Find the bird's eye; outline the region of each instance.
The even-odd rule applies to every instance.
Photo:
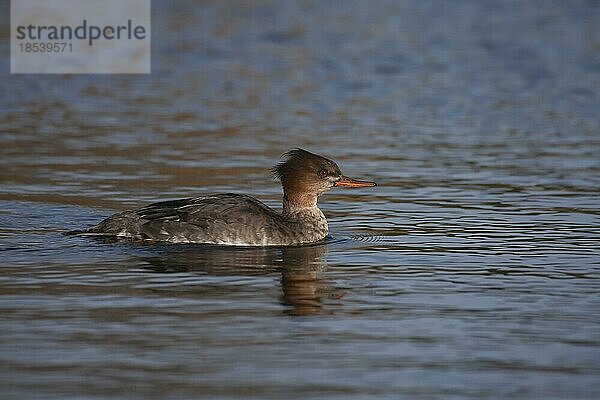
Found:
[[[322,168],[319,172],[319,176],[323,178],[327,176],[328,174],[327,170],[323,169]]]

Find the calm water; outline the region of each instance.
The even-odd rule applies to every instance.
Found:
[[[452,2],[418,0],[397,2],[153,2],[153,71],[152,75],[10,76],[8,57],[1,58],[0,127],[0,397],[35,399],[190,398],[223,399],[454,399],[600,399],[600,4],[596,1],[528,1]],[[347,175],[378,181],[378,188],[331,192],[320,200],[333,233],[327,244],[300,248],[232,249],[221,247],[153,245],[62,236],[63,231],[87,226],[116,211],[155,201],[214,191],[246,192],[277,207],[281,189],[266,173],[282,152],[297,145],[333,157]],[[0,47],[8,55],[8,20],[2,19]]]

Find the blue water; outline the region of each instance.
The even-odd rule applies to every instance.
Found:
[[[9,57],[0,60],[0,398],[81,399],[135,398],[278,399],[595,399],[600,397],[600,84],[600,4],[595,1],[410,1],[394,2],[153,2],[151,75],[8,75]],[[249,193],[278,208],[282,191],[267,171],[284,151],[297,146],[334,158],[346,175],[377,181],[377,188],[329,192],[319,202],[329,221],[332,235],[325,244],[295,248],[231,249],[220,247],[147,244],[63,236],[64,231],[90,225],[113,213],[150,202],[218,191]],[[1,22],[0,47],[8,54],[8,20]]]

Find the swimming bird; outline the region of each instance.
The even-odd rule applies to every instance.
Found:
[[[248,195],[230,193],[208,194],[197,197],[154,203],[139,209],[118,213],[87,229],[69,232],[69,234],[98,235],[149,241],[247,246],[284,246],[306,244],[321,241],[328,235],[327,219],[317,205],[317,197],[334,187],[352,188],[377,186],[374,182],[352,179],[344,176],[336,163],[329,159],[299,148],[295,148],[283,154],[280,162],[271,169],[273,176],[280,180],[283,190],[282,210],[278,211]]]

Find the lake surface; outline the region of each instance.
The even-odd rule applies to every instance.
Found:
[[[600,399],[600,4],[595,1],[529,1],[451,2],[414,0],[398,2],[153,2],[152,75],[9,75],[9,57],[1,58],[0,125],[0,397],[8,399],[114,399],[204,398],[209,399]],[[334,158],[348,176],[377,181],[378,188],[331,191],[319,201],[330,222],[331,238],[324,244],[306,247],[250,249],[187,245],[160,245],[62,236],[63,231],[88,226],[115,212],[156,201],[223,191],[251,194],[276,207],[282,192],[267,172],[283,152],[296,145]],[[0,28],[0,48],[8,55],[8,20]]]

